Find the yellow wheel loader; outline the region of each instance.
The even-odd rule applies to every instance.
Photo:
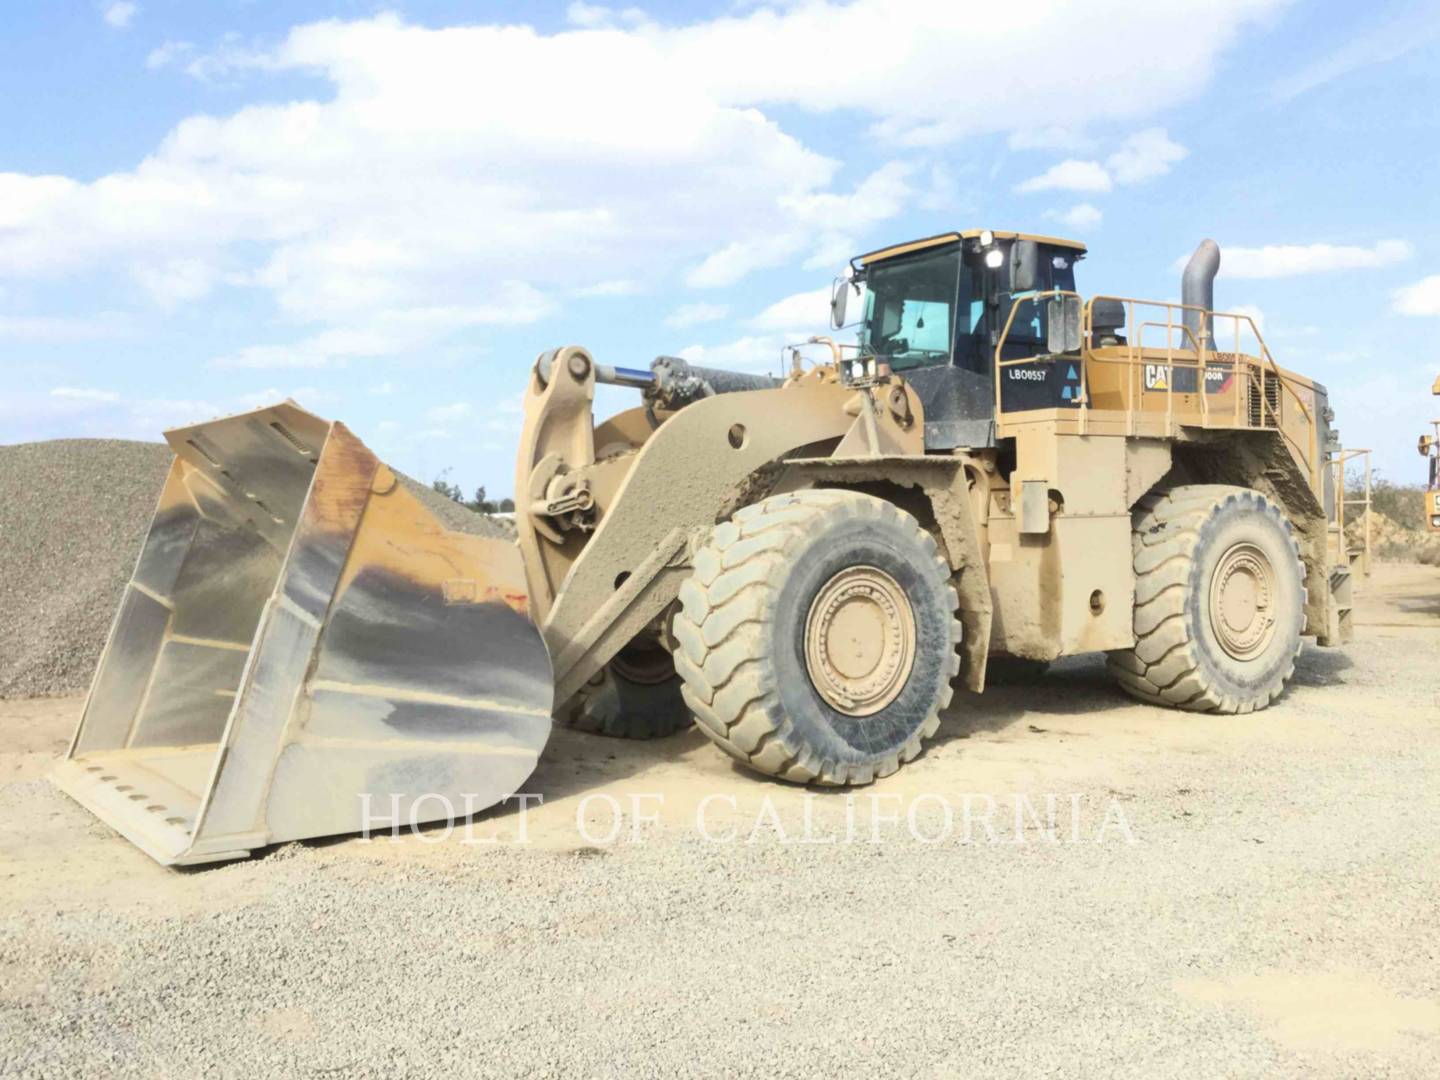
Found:
[[[1329,461],[1338,444],[1324,387],[1276,366],[1251,319],[1212,310],[1219,249],[1206,240],[1187,267],[1180,304],[1078,294],[1079,243],[1029,234],[970,229],[890,247],[854,259],[833,291],[833,324],[863,294],[855,345],[814,338],[782,376],[720,371],[661,356],[646,369],[608,367],[577,346],[542,353],[530,371],[515,485],[517,544],[448,533],[349,430],[288,403],[167,433],[176,458],[57,782],[161,863],[193,863],[237,857],[269,843],[478,811],[520,790],[556,720],[595,732],[657,736],[691,724],[747,768],[795,782],[847,786],[886,776],[919,754],[958,686],[981,692],[991,655],[1036,662],[1103,650],[1121,688],[1148,703],[1232,714],[1262,709],[1284,691],[1304,634],[1333,645],[1350,636],[1349,565],[1334,520]],[[596,424],[591,410],[597,383],[635,388],[638,405]]]
[[[1431,422],[1434,433],[1420,436],[1418,443],[1418,450],[1428,461],[1428,473],[1426,489],[1422,494],[1423,503],[1422,514],[1428,532],[1440,533],[1440,418]],[[1440,397],[1440,376],[1437,376],[1432,386],[1432,393]]]

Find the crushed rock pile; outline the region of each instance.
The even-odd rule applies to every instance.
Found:
[[[0,446],[0,698],[58,695],[87,689],[126,582],[131,573],[172,458],[166,444],[104,439],[71,439]],[[477,514],[403,475],[406,485],[452,530],[499,537],[513,535],[513,526]]]
[[[117,440],[77,439],[0,446],[0,698],[70,693],[87,687],[124,587],[129,578],[172,457],[167,445]]]
[[[1440,565],[1440,535],[1408,528],[1376,509],[1370,513],[1371,543],[1372,550],[1379,559],[1403,562],[1417,562],[1428,565]],[[1346,524],[1346,538],[1353,551],[1364,546],[1365,515],[1362,511]]]

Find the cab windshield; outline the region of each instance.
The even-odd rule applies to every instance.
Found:
[[[887,261],[869,268],[866,275],[867,298],[859,345],[862,353],[886,357],[895,370],[950,363],[955,335],[955,312],[960,305],[961,257],[958,243],[909,257]],[[965,320],[968,325],[970,304],[967,296],[964,304]]]

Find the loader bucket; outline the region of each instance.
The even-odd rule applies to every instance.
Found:
[[[176,455],[133,575],[117,613],[72,744],[53,777],[62,789],[162,864],[191,864],[235,858],[277,842],[429,821],[477,811],[515,793],[532,770],[549,733],[553,691],[548,653],[528,613],[520,554],[513,543],[448,531],[349,430],[287,403],[165,434]]]

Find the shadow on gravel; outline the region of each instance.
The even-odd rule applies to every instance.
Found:
[[[942,715],[942,724],[931,745],[938,746],[981,733],[1002,731],[1023,720],[1029,714],[1038,710],[1050,715],[1078,715],[1109,710],[1132,703],[1107,672],[1103,655],[1088,655],[1061,659],[1049,665],[1014,661],[994,662],[994,670],[987,673],[987,687],[981,695],[958,689],[950,708]]]
[[[1440,594],[1429,597],[1400,598],[1396,602],[1398,609],[1407,614],[1429,615],[1440,616]]]
[[[547,803],[615,784],[641,771],[675,759],[697,749],[711,749],[702,735],[692,728],[665,738],[650,740],[627,740],[582,733],[556,726],[536,768],[523,786],[523,793],[542,796]],[[443,820],[414,826],[413,832],[421,836],[444,833],[447,829],[464,830],[468,824],[501,821],[519,814],[519,802],[513,798],[467,816],[457,814],[452,824]],[[356,832],[271,845],[253,853],[251,861],[283,859],[298,849],[319,850],[348,843],[363,835]],[[218,863],[176,868],[184,873],[201,873],[233,864]],[[371,836],[388,839],[389,825],[377,825]],[[402,837],[412,835],[412,826],[403,822],[400,829]]]
[[[1103,654],[1062,658],[1050,665],[1008,660],[992,664],[983,695],[959,689],[929,746],[932,750],[979,734],[1005,731],[1040,712],[1046,716],[1087,715],[1137,704],[1119,688],[1106,669]],[[721,754],[694,728],[657,740],[614,739],[556,727],[537,767],[525,785],[525,792],[542,794],[547,803],[612,785],[633,775],[696,753]],[[1292,686],[1327,687],[1345,683],[1343,673],[1354,665],[1343,649],[1322,649],[1309,644],[1298,658]],[[502,820],[517,813],[517,803],[508,801],[454,822],[459,829],[468,821]],[[733,772],[747,781],[793,787],[790,783],[750,771],[731,761]],[[350,842],[358,833],[299,841],[304,848],[319,849]],[[277,845],[256,853],[258,858],[282,858],[289,845]],[[446,822],[420,826],[420,834],[445,830]],[[186,872],[204,872],[204,865]]]
[[[1342,685],[1346,682],[1341,674],[1355,665],[1343,649],[1329,648],[1307,645],[1297,659],[1295,673],[1290,686],[1317,687]]]

